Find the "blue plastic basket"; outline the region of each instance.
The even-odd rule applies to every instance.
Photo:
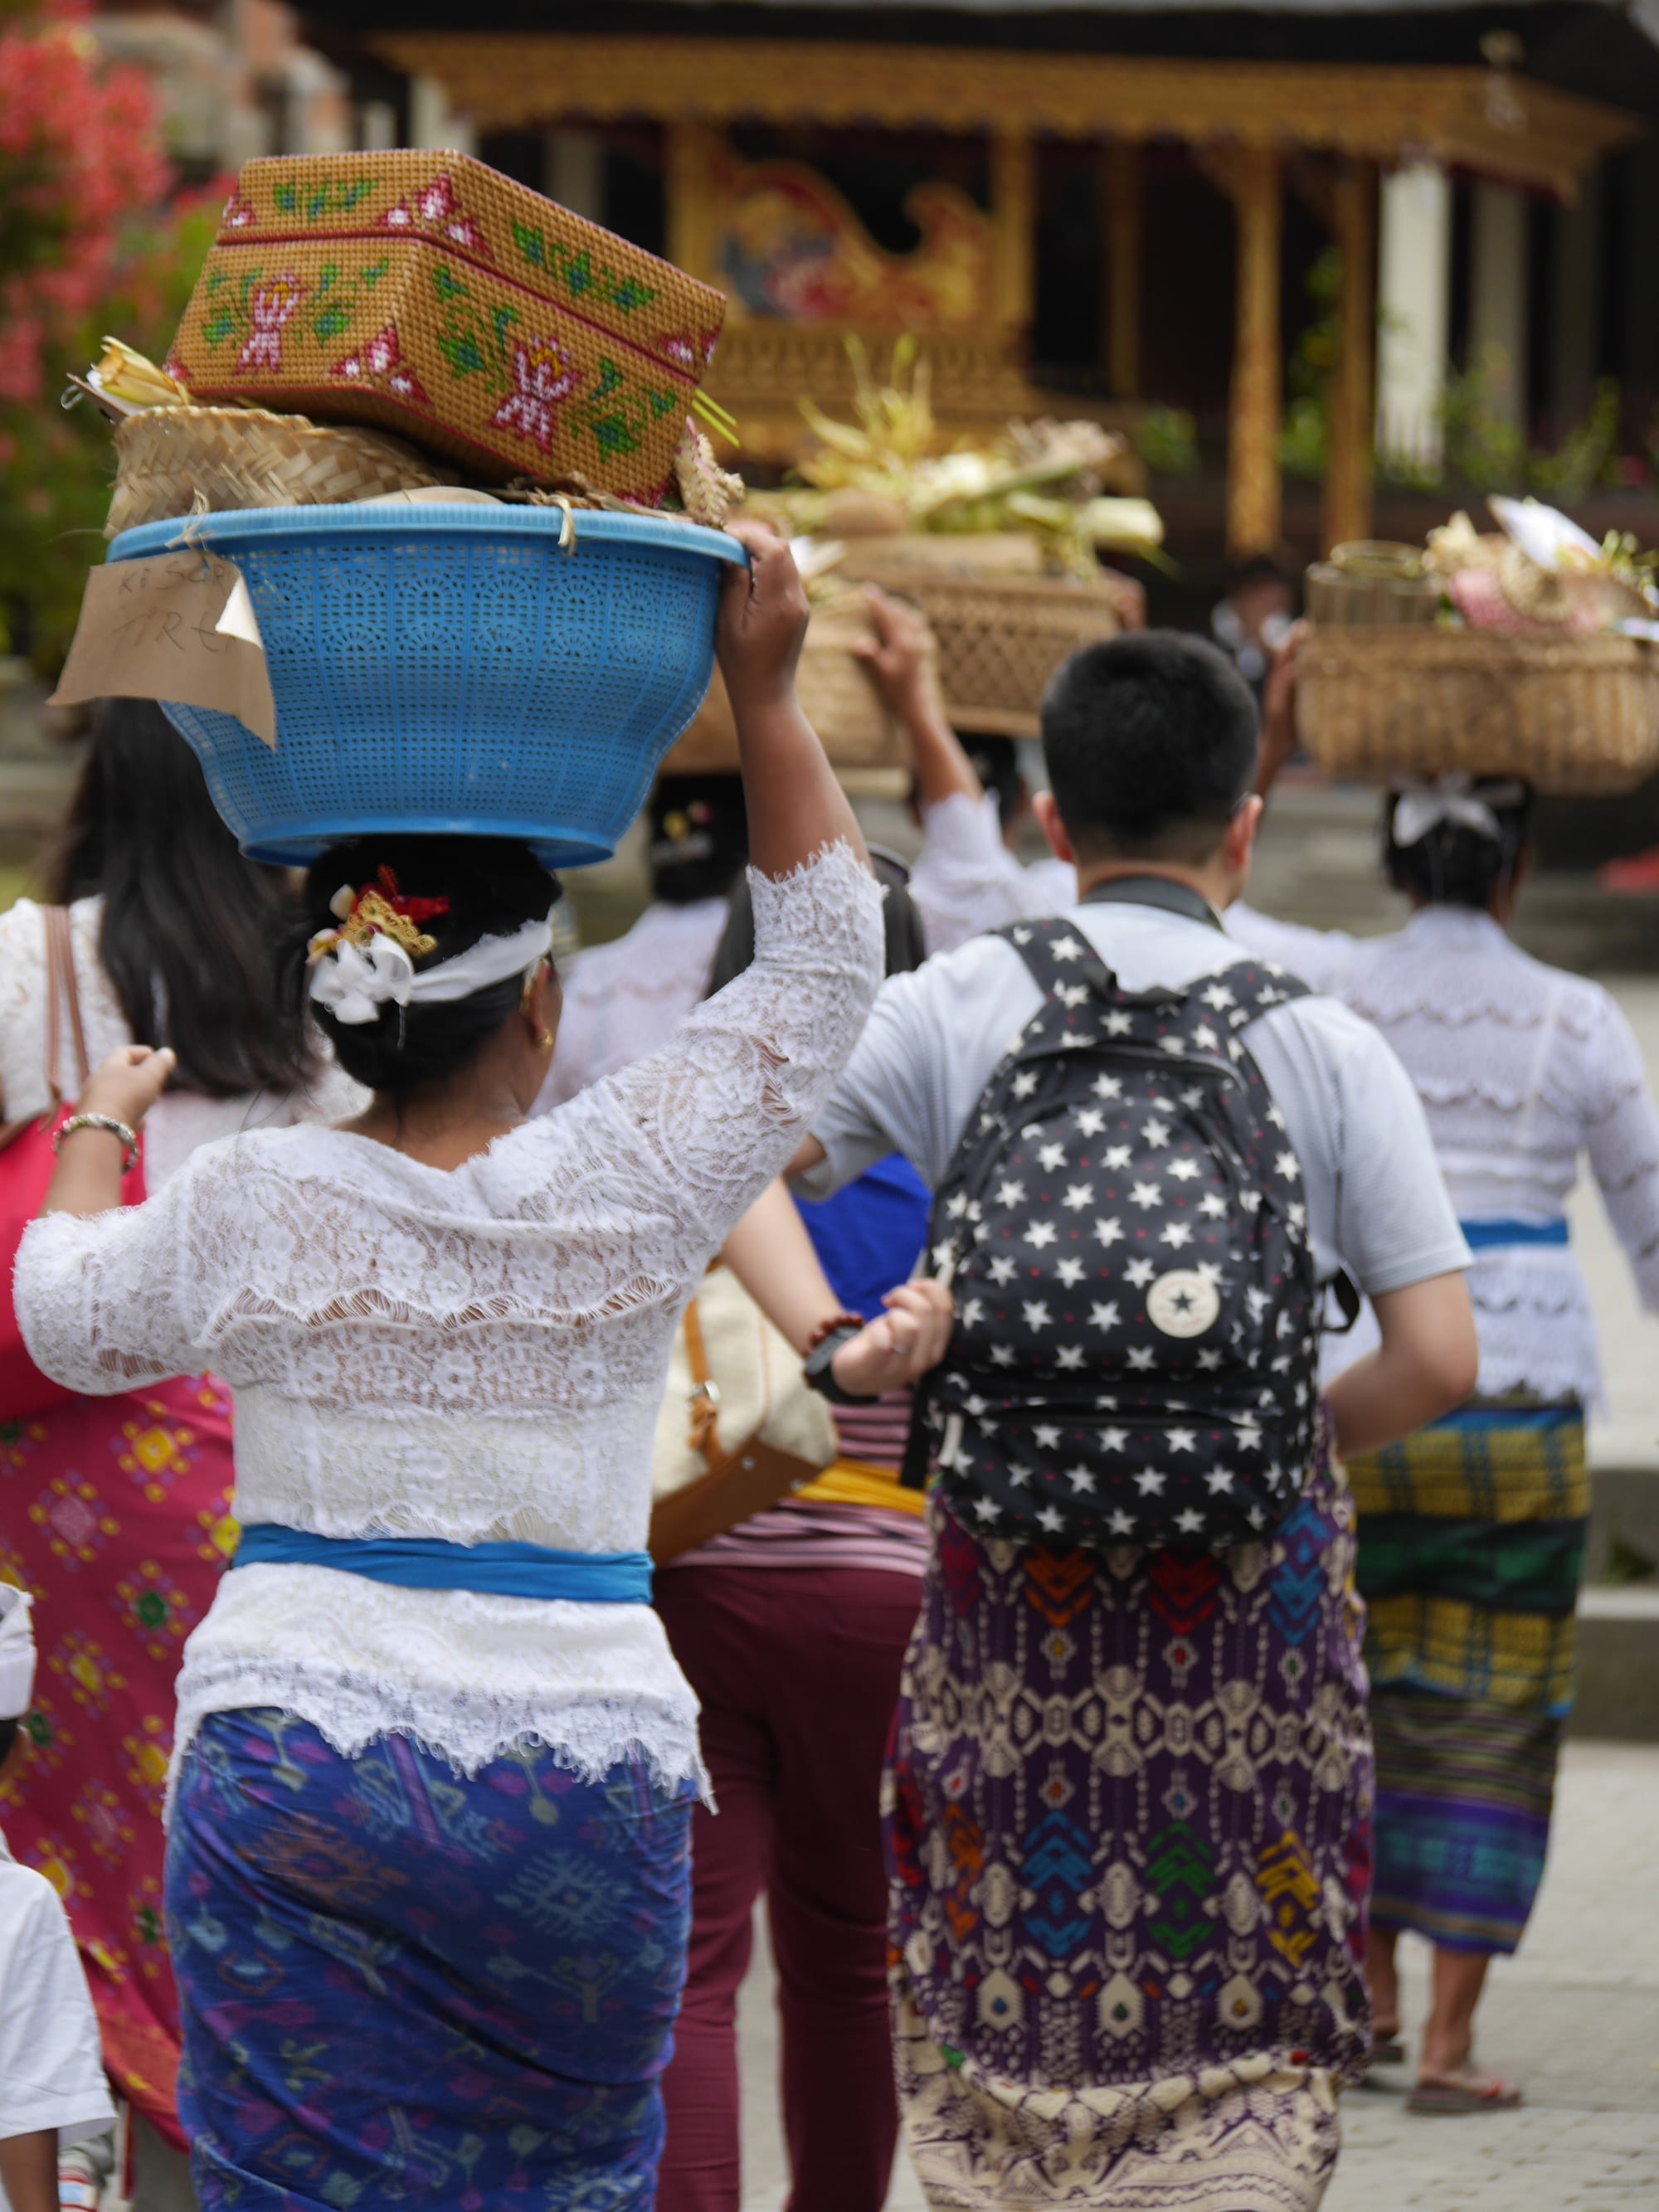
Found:
[[[231,715],[171,702],[165,710],[200,758],[215,805],[247,854],[272,863],[307,863],[326,843],[374,832],[459,833],[522,838],[550,867],[607,858],[642,804],[659,761],[698,708],[709,681],[720,565],[746,557],[735,540],[669,516],[577,511],[574,550],[561,551],[559,508],[429,504],[245,510],[204,516],[191,534],[243,572],[264,637],[278,722],[274,751]],[[122,532],[109,549],[113,562],[154,555],[179,544],[181,524],[167,520]]]

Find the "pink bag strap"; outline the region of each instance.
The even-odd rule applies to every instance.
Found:
[[[55,1098],[58,1096],[56,1080],[62,1042],[62,1013],[67,1005],[76,1065],[77,1093],[85,1085],[90,1069],[78,994],[68,908],[59,906],[43,908],[47,957],[49,1011],[47,1033],[47,1083]]]

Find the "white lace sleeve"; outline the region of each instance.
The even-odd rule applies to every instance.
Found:
[[[204,1266],[216,1241],[211,1218],[202,1210],[205,1189],[218,1180],[209,1164],[227,1148],[217,1146],[198,1153],[158,1193],[139,1206],[87,1217],[52,1212],[28,1224],[20,1244],[15,1273],[15,1304],[24,1343],[34,1364],[52,1381],[84,1395],[106,1395],[198,1370],[204,1347],[185,1315],[187,1285],[201,1286]]]
[[[662,1048],[603,1079],[562,1112],[580,1111],[585,1100],[605,1116],[616,1146],[609,1154],[619,1175],[631,1170],[629,1197],[635,1202],[647,1192],[713,1246],[783,1167],[852,1053],[881,981],[884,958],[880,889],[847,845],[837,844],[780,882],[750,870],[756,941],[755,960],[734,981],[693,1009]]]
[[[1628,1256],[1645,1308],[1659,1311],[1659,1124],[1638,1045],[1626,1019],[1609,995],[1597,992],[1596,1019],[1589,1036],[1584,1090],[1585,1143],[1613,1225]]]
[[[994,798],[977,801],[958,792],[925,810],[923,845],[911,873],[909,890],[921,916],[930,954],[950,951],[973,937],[1016,921],[1042,917],[1061,909],[1054,904],[1055,885],[1046,872],[1029,872],[1002,842]]]

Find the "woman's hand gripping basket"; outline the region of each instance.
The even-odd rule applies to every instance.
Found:
[[[720,576],[745,555],[737,540],[668,515],[489,504],[470,506],[366,505],[260,510],[207,516],[192,526],[190,542],[234,563],[245,580],[262,636],[277,719],[274,747],[227,714],[166,702],[168,715],[200,757],[215,805],[252,857],[299,865],[331,841],[375,832],[453,832],[523,839],[552,867],[606,858],[641,805],[663,756],[691,718],[708,686]],[[160,554],[179,542],[170,522],[126,532],[110,548],[115,563]]]

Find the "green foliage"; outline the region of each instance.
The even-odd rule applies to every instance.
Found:
[[[1153,475],[1182,476],[1194,474],[1199,467],[1200,455],[1194,417],[1185,410],[1157,404],[1146,409],[1134,432],[1134,447],[1141,462]]]
[[[1425,492],[1532,493],[1570,507],[1597,486],[1620,480],[1618,449],[1621,397],[1616,380],[1602,379],[1588,413],[1553,449],[1533,447],[1510,416],[1513,368],[1502,347],[1492,346],[1464,368],[1448,374],[1441,404],[1442,459],[1431,467],[1392,456],[1378,456],[1377,473],[1383,481]],[[1331,247],[1313,264],[1305,285],[1310,314],[1287,364],[1287,406],[1279,442],[1279,459],[1287,474],[1316,481],[1323,477],[1328,457],[1329,389],[1339,349],[1335,308],[1341,276],[1340,253]]]

